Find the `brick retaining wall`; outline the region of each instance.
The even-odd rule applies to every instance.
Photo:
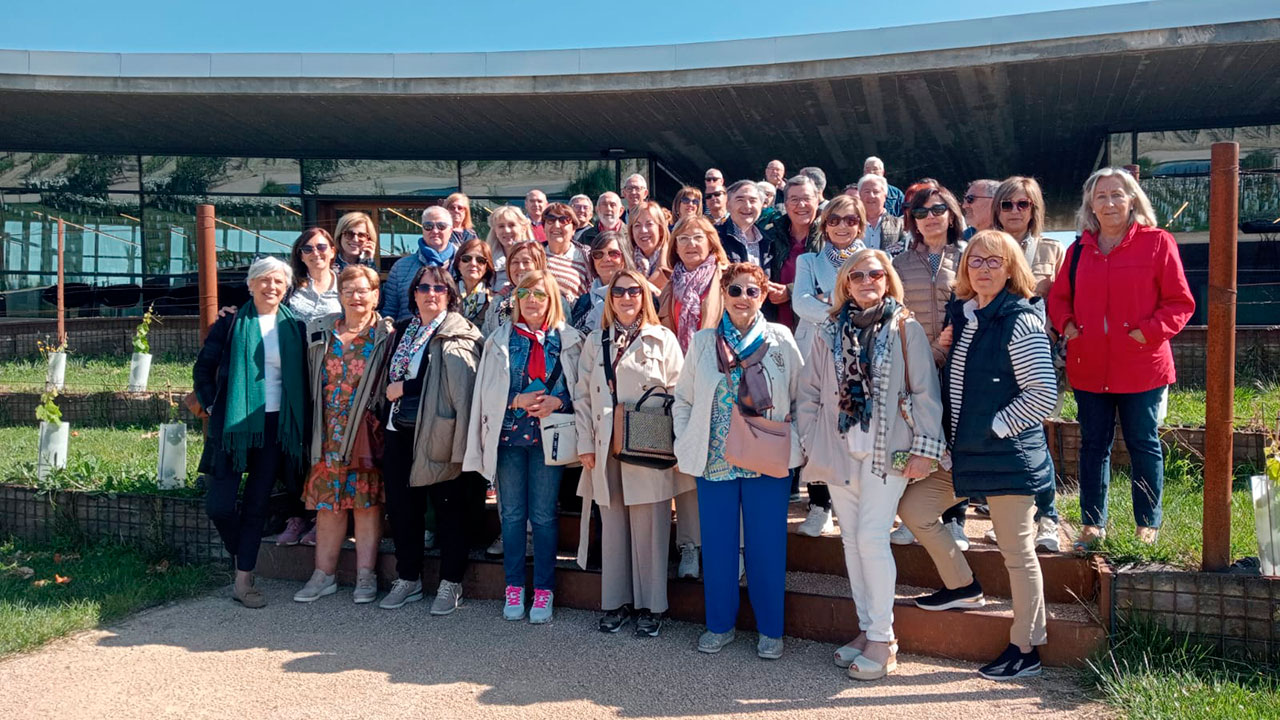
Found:
[[[69,351],[82,355],[119,355],[132,353],[132,338],[141,319],[136,317],[121,318],[67,318],[66,323]],[[152,326],[148,335],[153,355],[175,354],[194,357],[199,349],[199,318],[195,316],[166,316],[158,319]],[[0,360],[28,358],[38,355],[37,340],[52,344],[56,331],[56,321],[47,319],[0,322]]]
[[[165,393],[153,392],[142,393],[98,392],[82,394],[70,393],[60,395],[56,401],[62,412],[63,420],[75,426],[103,427],[121,425],[157,425],[169,420],[169,406]],[[0,426],[34,425],[35,409],[40,401],[40,394],[28,393],[0,393]],[[200,423],[180,400],[185,393],[174,392],[174,400],[178,402],[178,419],[193,428],[200,428]]]

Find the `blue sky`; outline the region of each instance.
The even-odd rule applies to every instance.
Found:
[[[917,0],[908,3],[858,0],[750,0],[637,2],[633,0],[551,0],[541,3],[482,0],[443,3],[436,0],[312,0],[303,3],[296,0],[125,0],[113,3],[85,0],[57,0],[48,3],[16,2],[3,9],[6,31],[0,38],[1,49],[130,52],[442,52],[552,49],[678,43],[838,31],[998,16],[1027,12],[1119,4],[1116,0],[1034,0],[1024,4],[979,2],[975,0]]]

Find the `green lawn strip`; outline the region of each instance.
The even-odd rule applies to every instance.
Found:
[[[1121,623],[1109,649],[1090,661],[1083,675],[1084,684],[1098,693],[1103,701],[1119,709],[1131,720],[1181,719],[1212,720],[1273,720],[1280,717],[1280,669],[1262,662],[1227,659],[1214,649],[1178,636],[1148,620],[1135,618]]]
[[[167,602],[200,594],[230,580],[226,569],[212,565],[180,565],[149,556],[136,549],[115,545],[70,546],[59,548],[10,541],[0,544],[0,656],[33,648],[55,638],[116,620],[132,612]]]
[[[106,356],[81,356],[74,353],[68,354],[64,391],[70,393],[81,392],[126,391],[129,379],[130,355]],[[158,355],[153,357],[148,382],[148,390],[159,392],[171,388],[176,392],[186,393],[192,386],[193,356]],[[43,390],[46,376],[47,362],[42,358],[0,361],[0,392],[39,392]]]
[[[1238,379],[1235,392],[1234,425],[1239,429],[1269,429],[1275,427],[1280,410],[1280,382],[1242,379]],[[1199,427],[1205,425],[1206,395],[1204,388],[1175,387],[1170,389],[1167,418],[1164,425]],[[1061,414],[1062,419],[1075,420],[1078,416],[1078,410],[1073,393],[1067,392]]]
[[[0,456],[0,481],[54,489],[81,490],[97,490],[113,492],[159,492],[155,481],[160,440],[155,426],[101,428],[72,426],[73,435],[68,441],[68,460],[66,469],[54,471],[45,481],[37,481],[35,469],[37,454],[38,432],[34,426],[0,427],[0,446],[5,450]],[[164,491],[174,494],[193,494],[199,461],[204,442],[201,432],[189,430],[187,437],[186,490]]]

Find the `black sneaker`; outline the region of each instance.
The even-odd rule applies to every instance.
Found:
[[[1040,675],[1042,667],[1037,647],[1033,647],[1029,653],[1023,654],[1016,645],[1010,644],[997,659],[979,669],[979,673],[982,677],[992,680],[1003,680],[1026,677],[1035,677]]]
[[[600,619],[598,628],[601,632],[616,633],[632,619],[633,611],[631,606],[626,604],[614,610],[609,611]]]
[[[942,611],[952,609],[971,609],[982,608],[985,604],[985,600],[981,586],[975,578],[969,585],[956,589],[942,589],[932,594],[916,599],[916,605],[922,609],[934,611]]]
[[[658,637],[662,626],[663,618],[662,613],[653,613],[648,610],[640,610],[636,620],[635,637]]]

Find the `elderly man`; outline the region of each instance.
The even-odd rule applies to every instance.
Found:
[[[785,185],[785,167],[781,160],[774,159],[769,162],[765,169],[765,181],[771,184],[775,189],[775,191],[781,191]]]
[[[450,267],[456,248],[449,241],[453,226],[453,219],[446,207],[434,206],[423,211],[422,218],[422,235],[416,252],[398,259],[393,265],[381,289],[381,313],[397,321],[404,320],[412,314],[408,297],[408,287],[420,267],[428,266]]]
[[[709,185],[703,196],[704,212],[710,219],[718,229],[729,220],[729,212],[727,208],[727,192],[722,182],[718,185]]]
[[[568,203],[574,214],[575,218],[575,242],[591,225],[591,220],[593,216],[594,209],[590,197],[584,194],[579,194],[573,196]]]
[[[540,242],[545,244],[546,240],[542,217],[548,204],[547,198],[544,192],[538,189],[532,189],[525,195],[525,211],[531,222],[534,236]]]
[[[625,179],[622,188],[622,196],[625,200],[626,204],[626,212],[629,213],[633,210],[642,202],[648,199],[649,191],[646,179],[640,174],[636,173],[629,176]]]
[[[758,225],[763,207],[762,195],[757,183],[749,180],[740,180],[731,185],[727,190],[729,221],[718,226],[721,244],[729,258],[733,262],[750,262],[767,269],[771,254],[769,246],[763,242],[763,234]]]
[[[992,179],[979,179],[971,182],[963,198],[962,210],[968,227],[965,231],[963,236],[966,241],[979,231],[989,229],[993,226],[993,199],[1000,182]]]
[[[714,188],[718,188],[723,189],[725,181],[723,174],[718,168],[709,168],[704,175],[704,195]]]
[[[616,231],[625,232],[622,201],[618,193],[607,191],[599,196],[596,205],[597,224],[589,226],[575,236],[575,241],[588,247],[596,235],[605,231]]]
[[[891,215],[901,218],[903,212],[904,196],[902,190],[889,184],[886,179],[887,196],[884,206]],[[882,160],[875,156],[869,156],[864,162],[864,175],[873,174],[885,177],[885,166]]]
[[[863,241],[866,247],[883,250],[892,257],[902,252],[905,248],[905,242],[902,230],[903,223],[902,218],[892,215],[887,211],[886,204],[889,186],[884,177],[877,174],[867,174],[860,179],[857,186],[858,195],[864,206],[868,218]]]

